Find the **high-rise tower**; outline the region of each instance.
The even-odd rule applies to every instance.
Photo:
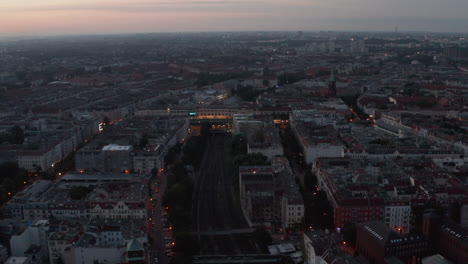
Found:
[[[329,82],[328,95],[330,97],[336,97],[336,82],[334,74],[334,72],[332,69]]]

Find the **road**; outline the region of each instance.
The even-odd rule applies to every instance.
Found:
[[[245,241],[249,239],[251,231],[241,209],[230,174],[226,172],[224,147],[226,140],[230,139],[224,134],[213,133],[208,135],[207,145],[204,154],[200,169],[195,175],[194,203],[192,209],[192,220],[194,232],[197,236],[201,249],[201,254],[236,254],[255,251],[255,247],[244,250],[241,249],[246,245]],[[215,234],[219,232],[223,234]],[[247,245],[252,243],[248,242]]]
[[[167,176],[164,172],[160,172],[157,177],[153,177],[150,183],[151,189],[150,187],[151,193],[149,194],[148,211],[148,224],[149,236],[153,239],[152,245],[149,251],[149,259],[148,263],[153,263],[166,264],[170,261],[166,255],[167,246],[165,245],[174,241],[171,231],[166,226],[168,223],[165,215],[166,213],[161,204],[162,200],[162,195],[166,187]],[[157,258],[157,263],[155,260]]]

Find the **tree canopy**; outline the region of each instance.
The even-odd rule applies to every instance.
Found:
[[[16,162],[8,162],[0,164],[0,204],[4,202],[13,195],[20,190],[28,179],[28,174],[26,170],[22,168],[20,168]],[[10,193],[10,195],[7,194]]]
[[[0,135],[0,143],[7,141],[8,142],[12,144],[23,144],[25,136],[22,128],[16,125],[12,127],[5,132],[1,132]]]

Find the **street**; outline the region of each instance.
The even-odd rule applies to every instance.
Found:
[[[149,193],[148,212],[148,222],[147,227],[149,236],[152,240],[152,244],[148,253],[149,257],[149,263],[158,263],[165,264],[169,262],[168,255],[172,255],[175,253],[168,253],[169,249],[173,247],[174,239],[167,218],[167,211],[161,206],[162,194],[164,193],[166,186],[167,176],[164,172],[160,171],[157,177],[153,177],[150,183],[150,187],[151,193]]]

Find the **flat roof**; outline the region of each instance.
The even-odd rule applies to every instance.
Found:
[[[123,146],[115,144],[109,144],[111,145],[104,146],[102,149],[102,151],[127,151],[131,150],[131,146]]]
[[[135,174],[113,173],[90,173],[92,174],[84,173],[68,173],[61,178],[60,181],[129,181],[135,178],[142,178],[145,176],[142,174]]]

